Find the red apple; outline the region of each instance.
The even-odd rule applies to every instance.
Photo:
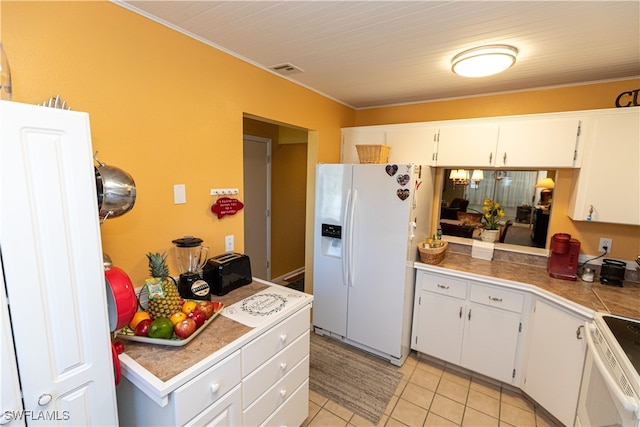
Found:
[[[206,316],[205,313],[200,310],[196,308],[187,315],[187,318],[191,319],[195,321],[197,327],[199,327],[203,325],[206,320]]]
[[[196,322],[190,318],[185,319],[179,322],[174,325],[174,331],[177,337],[182,338],[180,339],[185,339],[191,335],[197,328]]]
[[[212,303],[214,307],[214,313],[217,313],[223,307],[223,303],[219,301],[213,301]]]
[[[136,336],[140,336],[147,337],[148,335],[148,331],[152,321],[151,319],[144,319],[137,324],[134,332]]]
[[[207,300],[202,300],[197,305],[195,310],[199,310],[203,312],[205,315],[208,320],[214,313],[214,306],[212,302]]]

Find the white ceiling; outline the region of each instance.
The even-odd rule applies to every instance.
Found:
[[[287,78],[354,108],[362,108],[537,88],[640,76],[640,1],[281,1],[115,1],[114,2],[266,69],[286,62],[305,71],[287,75]],[[484,44],[510,44],[519,50],[518,60],[512,68],[496,76],[475,79],[456,76],[450,70],[450,59],[461,51]]]

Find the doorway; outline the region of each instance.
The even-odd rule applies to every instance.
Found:
[[[271,222],[270,218],[271,206],[271,139],[247,135],[243,135],[243,174],[245,198],[244,215],[245,253],[251,259],[252,276],[267,280],[271,280]]]

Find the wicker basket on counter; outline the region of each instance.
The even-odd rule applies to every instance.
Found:
[[[356,145],[356,148],[359,160],[361,164],[380,164],[387,163],[391,147],[386,145]]]
[[[440,241],[442,244],[442,246],[434,247],[429,247],[433,239],[427,239],[426,241],[418,244],[418,248],[421,262],[428,264],[438,264],[443,260],[448,246],[448,242],[444,241]]]

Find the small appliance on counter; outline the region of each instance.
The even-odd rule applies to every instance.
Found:
[[[211,289],[209,284],[202,276],[202,269],[206,261],[208,253],[208,247],[202,246],[203,240],[199,238],[190,236],[185,237],[173,240],[172,243],[176,245],[176,255],[178,266],[180,273],[178,284],[178,291],[181,297],[186,299],[205,300],[210,300]]]
[[[548,260],[547,269],[551,277],[566,280],[577,281],[577,267],[580,249],[580,243],[578,240],[571,238],[571,235],[566,233],[555,233],[551,239],[551,252]]]
[[[600,274],[600,283],[603,284],[617,286],[622,287],[626,269],[626,262],[610,259],[604,259],[601,267]]]
[[[218,255],[208,259],[203,268],[203,278],[211,286],[211,293],[220,296],[224,295],[233,290],[252,282],[252,275],[251,271],[250,260],[248,256],[240,253],[231,252]]]

